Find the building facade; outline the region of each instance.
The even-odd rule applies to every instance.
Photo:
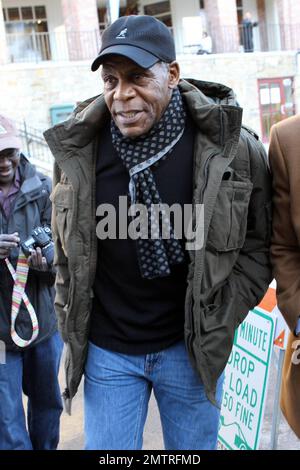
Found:
[[[155,16],[165,23],[173,33],[178,54],[197,52],[201,45],[203,31],[212,38],[212,53],[245,52],[247,36],[251,35],[253,39],[253,51],[266,51],[300,49],[300,1],[290,0],[138,0],[0,0],[0,63],[54,60],[80,60],[91,59],[99,47],[101,39],[101,33],[110,21],[110,17],[127,14],[147,14]],[[252,24],[245,34],[244,17],[248,13],[251,17]]]
[[[183,77],[220,82],[232,87],[236,91],[238,101],[244,109],[244,122],[253,128],[267,144],[271,125],[299,111],[300,107],[300,71],[299,67],[300,33],[300,1],[288,0],[177,0],[158,1],[152,0],[77,0],[0,0],[0,86],[5,92],[1,98],[0,111],[41,130],[46,128],[68,114],[78,102],[100,93],[103,88],[98,74],[90,73],[91,60],[97,55],[101,41],[101,33],[113,17],[126,14],[149,14],[157,17],[169,27],[174,37]],[[252,53],[246,53],[247,48],[243,20],[249,13],[252,21],[251,31],[253,46]],[[207,32],[212,40],[212,54],[198,55],[203,32]],[[17,96],[18,106],[14,105]]]

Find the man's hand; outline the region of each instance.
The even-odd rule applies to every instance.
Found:
[[[48,265],[46,259],[42,255],[41,249],[38,246],[37,249],[31,251],[31,255],[28,257],[27,261],[30,268],[41,271],[47,271],[48,269]]]
[[[16,231],[15,233],[10,235],[6,234],[0,234],[0,259],[4,259],[8,257],[9,257],[11,250],[19,245],[20,241],[19,235]]]

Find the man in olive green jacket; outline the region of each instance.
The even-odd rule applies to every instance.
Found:
[[[217,383],[225,367],[232,348],[235,330],[250,310],[260,302],[271,280],[269,257],[271,226],[271,185],[265,152],[255,133],[241,126],[242,110],[237,105],[232,91],[223,85],[193,80],[179,80],[179,65],[174,61],[161,59],[167,67],[170,89],[179,90],[189,124],[193,129],[193,165],[190,185],[193,207],[202,204],[204,208],[204,224],[196,227],[196,214],[193,210],[193,227],[203,231],[203,244],[187,252],[187,275],[182,285],[185,293],[184,323],[182,333],[190,364],[203,385],[207,398],[211,403],[221,405],[216,396]],[[134,101],[140,89],[133,81],[150,80],[148,73],[159,69],[160,64],[149,69],[140,66],[138,71],[123,79],[124,70],[138,64],[141,58],[134,59],[122,49],[123,59],[113,56],[102,75],[105,85],[105,93],[81,104],[67,121],[47,131],[45,137],[55,158],[53,194],[53,230],[56,247],[55,264],[57,268],[56,289],[56,306],[61,334],[67,345],[65,401],[69,412],[86,366],[87,356],[91,354],[91,339],[96,338],[94,322],[101,308],[95,309],[95,301],[102,284],[109,290],[111,286],[107,281],[111,275],[121,275],[120,290],[127,281],[126,277],[114,272],[119,267],[110,265],[106,274],[99,283],[99,272],[105,264],[105,250],[96,250],[101,245],[96,236],[96,206],[99,188],[96,181],[107,168],[99,171],[101,161],[105,162],[108,140],[100,140],[112,118],[124,134],[139,122],[133,106],[125,112],[109,112],[109,96],[118,76],[120,87],[115,93],[121,103],[122,92],[128,101]],[[134,20],[120,19],[113,33],[113,47],[131,34],[130,21],[150,23],[150,28],[161,28],[145,17],[129,17]],[[97,411],[94,407],[93,412],[89,409],[89,427],[96,426]],[[98,324],[98,336],[108,327],[104,316],[102,322]],[[113,407],[107,411],[107,419],[102,419],[98,426],[103,426],[113,411]],[[98,368],[109,352],[104,348],[97,348],[103,355]],[[105,395],[100,390],[97,402],[100,408]],[[94,381],[88,369],[88,387]],[[179,185],[179,181],[169,180],[169,186]],[[126,285],[128,292],[136,286]],[[187,447],[195,444],[175,443]],[[142,32],[137,39],[143,41]],[[101,189],[107,184],[103,179]],[[188,160],[188,148],[184,160]],[[124,309],[127,301],[124,294]],[[174,444],[165,444],[170,449]],[[182,179],[186,176],[183,168]],[[120,385],[119,396],[123,393]],[[140,449],[140,441],[135,446]],[[130,51],[137,52],[134,46]],[[174,147],[174,166],[176,152]]]

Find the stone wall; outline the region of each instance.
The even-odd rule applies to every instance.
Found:
[[[0,112],[5,112],[20,121],[26,120],[27,124],[33,127],[44,129],[50,126],[50,107],[55,105],[74,104],[101,93],[102,87],[99,72],[94,73],[90,71],[90,62],[70,62],[60,63],[48,62],[37,64],[12,64],[1,67],[0,80],[0,89],[4,92],[1,93]]]
[[[239,103],[244,109],[243,118],[244,123],[251,127],[260,135],[261,131],[258,85],[258,79],[286,77],[294,77],[296,111],[300,112],[300,67],[297,68],[296,52],[272,52],[270,53],[236,54],[228,54],[204,56],[183,56],[179,58],[183,77],[194,78],[222,83],[232,88],[235,92]]]
[[[14,64],[1,67],[0,82],[1,95],[0,112],[5,112],[19,120],[25,119],[31,126],[44,129],[50,125],[50,106],[61,104],[76,103],[100,93],[102,88],[99,72],[91,73],[90,62],[77,62],[35,64]],[[295,96],[296,110],[300,113],[300,65],[297,67],[297,56],[295,52],[275,52],[271,53],[235,54],[225,54],[204,56],[190,55],[184,55],[178,57],[181,68],[181,77],[192,78],[223,83],[234,89],[239,103],[244,109],[244,122],[261,134],[261,127],[259,109],[258,79],[284,77],[295,77]]]

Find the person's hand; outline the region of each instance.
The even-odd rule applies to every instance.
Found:
[[[18,247],[18,246],[20,242],[19,234],[16,232],[10,235],[8,234],[0,234],[0,259],[3,259],[8,258],[12,249]]]
[[[32,249],[31,254],[27,259],[27,261],[30,268],[40,271],[47,271],[48,269],[48,265],[45,257],[42,256],[42,254],[41,250],[38,246],[36,250]]]

